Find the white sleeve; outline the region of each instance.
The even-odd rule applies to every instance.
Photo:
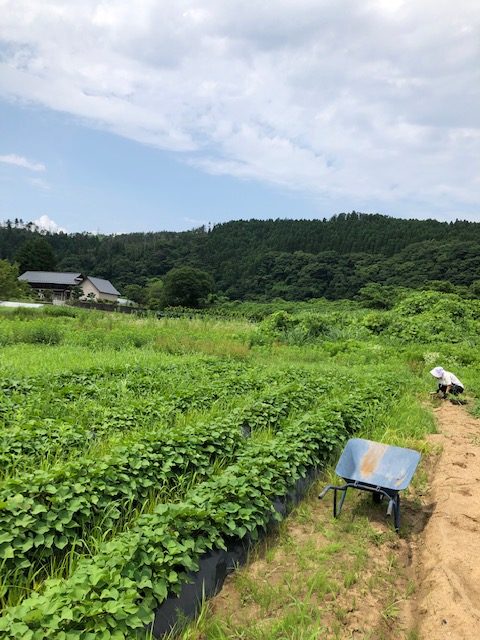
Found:
[[[452,378],[452,374],[449,372],[445,371],[443,376],[442,379],[442,384],[446,385],[447,386],[452,385],[453,381]]]

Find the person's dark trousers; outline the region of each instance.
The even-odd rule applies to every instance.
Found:
[[[460,394],[463,393],[464,389],[460,386],[455,384],[452,384],[449,393],[450,393],[455,396]],[[447,386],[439,384],[438,391],[444,393],[442,394],[446,395]]]

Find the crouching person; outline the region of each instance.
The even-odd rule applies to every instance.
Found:
[[[447,398],[447,394],[450,393],[455,396],[457,396],[464,392],[464,385],[453,373],[449,372],[438,366],[430,371],[431,375],[438,380],[438,388],[435,393],[440,394],[443,398]]]

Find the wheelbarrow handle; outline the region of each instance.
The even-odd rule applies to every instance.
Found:
[[[348,483],[346,484],[341,486],[331,485],[327,485],[322,491],[317,498],[321,499],[324,497],[329,490],[342,491],[344,492],[347,489],[351,486],[354,486]]]
[[[318,497],[319,499],[323,499],[329,490],[333,489],[333,485],[329,485],[325,487],[319,495]]]

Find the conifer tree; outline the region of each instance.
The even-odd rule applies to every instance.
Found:
[[[21,272],[30,271],[54,271],[56,266],[56,259],[52,248],[48,241],[44,238],[38,237],[26,241],[20,248],[16,255],[16,262],[18,262]]]

